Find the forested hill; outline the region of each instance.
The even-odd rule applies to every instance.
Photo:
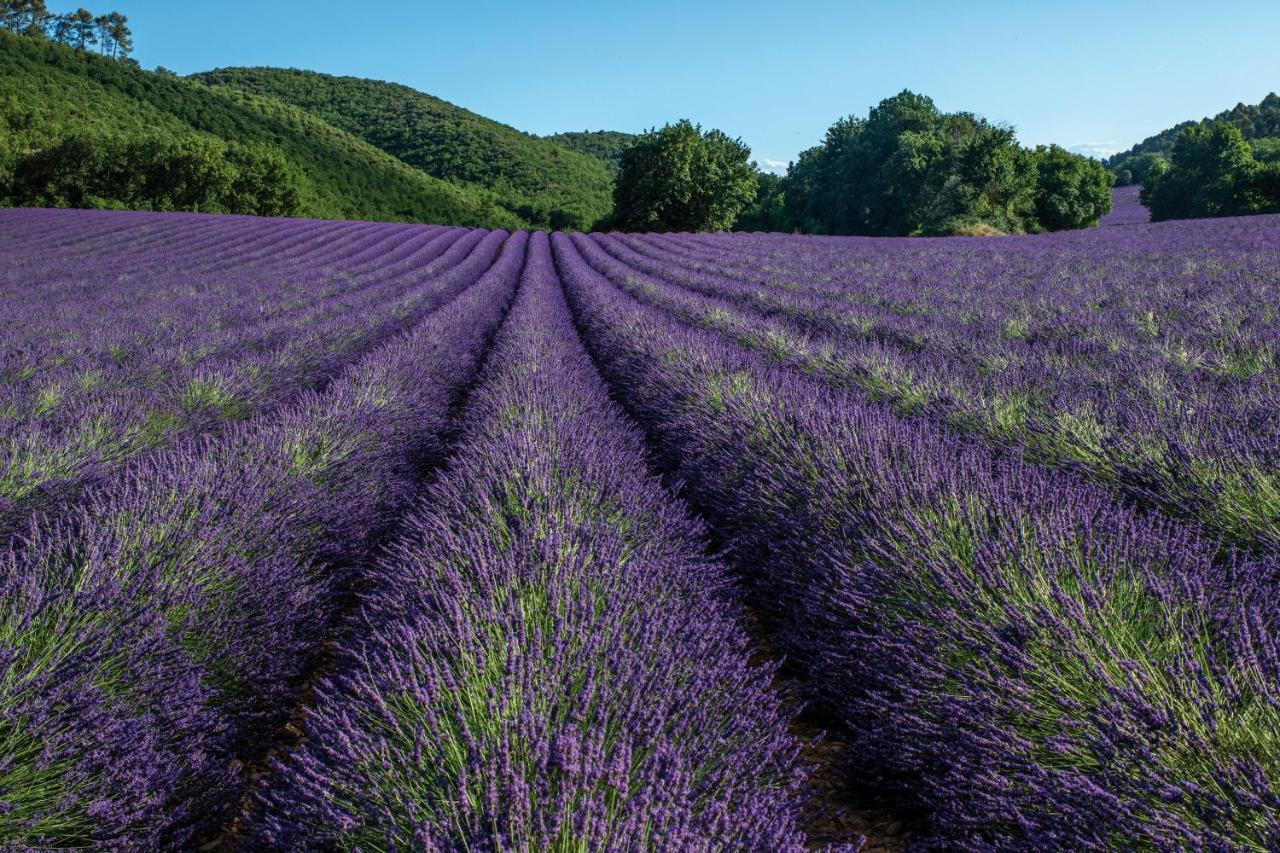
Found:
[[[1213,117],[1198,121],[1188,120],[1151,136],[1126,151],[1116,154],[1107,160],[1108,167],[1114,169],[1126,159],[1144,154],[1155,154],[1168,155],[1181,131],[1199,124],[1211,125],[1221,122],[1227,122],[1238,126],[1246,139],[1263,139],[1280,137],[1280,96],[1271,92],[1258,105],[1237,104],[1234,108],[1224,111]]]
[[[204,151],[235,145],[281,157],[296,186],[298,204],[289,213],[321,218],[435,222],[492,227],[517,227],[527,223],[504,207],[493,194],[466,188],[429,176],[356,137],[300,109],[269,98],[209,86],[162,72],[149,72],[129,64],[44,40],[0,32],[0,197],[4,196],[3,181],[24,159],[37,159],[69,138],[90,140],[85,149],[102,151],[131,139],[147,145],[182,145]],[[97,197],[88,204],[54,198],[23,202],[54,206],[129,206],[129,202]],[[52,179],[70,181],[74,176],[54,174]]]
[[[215,86],[268,96],[299,107],[431,175],[463,186],[488,188],[499,196],[503,204],[536,226],[563,228],[588,228],[611,211],[612,173],[602,160],[522,132],[406,86],[371,80],[276,68],[227,68],[195,75],[196,80]]]
[[[602,130],[598,131],[566,132],[550,135],[543,138],[567,148],[587,154],[605,162],[614,174],[619,170],[623,150],[635,139],[635,135],[623,132]]]

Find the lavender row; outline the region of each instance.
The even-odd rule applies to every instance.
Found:
[[[80,343],[50,341],[42,351],[19,352],[23,367],[2,389],[10,420],[31,418],[39,401],[57,390],[55,403],[72,394],[112,386],[154,385],[166,379],[170,371],[194,371],[238,355],[254,356],[282,348],[290,340],[325,322],[341,321],[345,315],[380,302],[392,304],[444,265],[455,265],[479,236],[469,235],[470,240],[454,240],[455,234],[443,233],[427,241],[416,254],[419,270],[410,265],[356,283],[341,279],[327,281],[332,271],[304,266],[289,267],[298,279],[289,287],[273,284],[271,274],[251,265],[235,275],[236,287],[243,294],[218,311],[203,311],[199,305],[185,306],[192,318],[183,325],[159,317],[154,324],[114,316],[97,305],[81,317]],[[38,365],[46,353],[54,355],[55,364]],[[152,282],[162,288],[166,278],[162,276]],[[460,243],[450,254],[445,251]]]
[[[1266,308],[1276,281],[1276,216],[1172,228],[1158,227],[1122,232],[1100,231],[1025,241],[871,241],[770,243],[769,263],[753,264],[750,240],[694,252],[703,264],[745,264],[766,281],[812,292],[824,280],[841,294],[888,309],[884,322],[897,322],[903,330],[929,335],[926,342],[956,346],[955,336],[976,338],[979,343],[1002,343],[1016,355],[1021,343],[1060,344],[1063,330],[1089,344],[1088,354],[1106,358],[1110,350],[1149,349],[1153,363],[1172,360],[1161,344],[1184,342],[1203,349],[1207,367],[1229,379],[1234,373],[1229,347],[1233,333],[1250,337],[1255,344],[1275,339],[1275,322],[1256,308]],[[652,246],[670,246],[675,239],[644,239]]]
[[[114,382],[124,384],[157,381],[166,365],[190,369],[238,350],[251,352],[272,347],[280,336],[307,324],[307,315],[321,315],[337,306],[334,295],[353,286],[350,269],[325,266],[313,257],[270,264],[244,263],[239,269],[201,278],[183,264],[187,259],[165,247],[132,246],[138,252],[165,258],[165,264],[110,280],[94,280],[95,259],[77,268],[23,271],[19,253],[6,255],[3,273],[10,279],[21,277],[38,300],[33,317],[15,300],[7,301],[3,321],[6,332],[0,407],[9,419],[28,417],[43,395]],[[86,296],[78,303],[53,293],[63,281],[83,284]],[[356,291],[370,290],[388,276],[366,276]],[[424,229],[422,237],[448,240],[451,235]]]
[[[310,393],[272,416],[257,416],[214,439],[196,438],[145,459],[91,493],[80,508],[55,521],[33,521],[21,546],[0,558],[0,725],[0,847],[188,847],[233,817],[248,783],[246,767],[287,717],[303,679],[316,662],[351,578],[411,499],[423,465],[442,454],[455,398],[475,372],[514,292],[528,236],[507,238],[491,268],[461,296],[344,371],[322,394]]]
[[[34,510],[52,510],[73,498],[80,490],[143,453],[165,446],[184,435],[206,432],[288,402],[306,389],[319,389],[344,366],[392,334],[416,322],[466,288],[490,265],[504,237],[500,233],[473,232],[447,246],[437,262],[393,277],[368,293],[334,294],[332,315],[309,324],[305,320],[265,350],[234,353],[187,367],[184,358],[175,363],[160,349],[144,360],[146,381],[138,381],[135,370],[122,367],[118,377],[98,370],[100,385],[79,383],[79,394],[63,392],[37,408],[34,418],[12,424],[0,436],[0,520],[12,524]]]
[[[814,383],[714,334],[675,323],[669,315],[631,300],[583,259],[571,238],[553,237],[556,260],[584,335],[613,390],[644,424],[693,503],[714,520],[760,602],[768,602],[779,640],[804,670],[811,693],[848,731],[861,781],[894,791],[925,810],[931,843],[959,849],[1085,849],[1144,846],[1162,849],[1266,849],[1280,844],[1280,653],[1277,643],[1277,563],[1225,555],[1191,528],[1137,511],[1072,475],[1039,467],[878,406]]]
[[[322,293],[349,286],[359,272],[383,277],[395,254],[381,251],[376,268],[360,257],[360,246],[379,243],[377,231],[362,238],[356,228],[300,230],[292,239],[303,242],[292,251],[275,221],[253,228],[253,221],[219,222],[217,246],[232,263],[214,270],[200,270],[195,252],[149,231],[137,235],[125,229],[126,214],[100,215],[124,233],[104,252],[79,249],[50,258],[39,240],[4,251],[0,287],[6,297],[0,322],[5,331],[5,350],[0,372],[7,386],[31,374],[41,379],[49,370],[66,365],[82,370],[107,368],[132,359],[158,345],[181,344],[214,331],[251,327],[307,308]],[[392,231],[409,246],[449,231],[421,227],[415,231]],[[146,214],[157,227],[181,224],[181,216]],[[40,221],[48,211],[22,211]],[[249,247],[264,243],[260,259]],[[31,225],[26,216],[10,224]]]
[[[1167,362],[1148,347],[1115,345],[1118,331],[1070,336],[1073,322],[1061,317],[1059,334],[1000,338],[970,324],[933,322],[930,328],[890,323],[863,313],[856,320],[821,299],[767,290],[718,274],[642,254],[635,248],[646,241],[601,237],[596,243],[609,253],[617,282],[639,277],[680,286],[722,302],[707,302],[707,311],[754,330],[760,346],[788,360],[807,359],[811,371],[893,403],[904,413],[924,411],[955,428],[975,432],[998,444],[1015,446],[1043,461],[1076,468],[1168,513],[1205,522],[1234,542],[1275,551],[1280,548],[1280,485],[1273,473],[1280,456],[1280,423],[1273,415],[1277,378],[1259,361],[1245,377]],[[1233,364],[1250,353],[1273,354],[1280,338],[1272,328],[1236,329]],[[1215,303],[1231,296],[1217,293]]]
[[[703,555],[703,532],[645,469],[642,439],[615,406],[576,337],[543,233],[534,235],[517,299],[468,406],[465,440],[374,574],[356,633],[343,649],[341,673],[323,683],[307,722],[308,744],[276,769],[276,778],[263,792],[258,841],[268,847],[356,849],[802,849],[794,820],[799,783],[796,747],[787,733],[787,717],[767,689],[770,672],[750,665],[723,568]]]
[[[711,275],[710,284],[748,285],[769,311],[789,311],[811,327],[857,336],[873,333],[908,350],[936,351],[962,366],[968,362],[994,374],[1052,359],[1076,372],[1124,384],[1124,370],[1137,362],[1194,380],[1194,369],[1203,370],[1202,381],[1214,377],[1232,393],[1250,392],[1251,357],[1277,341],[1274,313],[1265,311],[1278,282],[1274,238],[1280,219],[1267,222],[1218,226],[1218,242],[1210,246],[1161,229],[1142,229],[1119,240],[1103,232],[1071,241],[982,244],[978,250],[963,251],[950,240],[921,252],[876,250],[880,245],[850,247],[842,266],[810,267],[816,259],[803,244],[775,255],[764,282],[735,270],[728,278]],[[841,318],[847,310],[802,282],[805,277],[850,276],[836,284],[838,292],[864,306],[873,303],[878,314]],[[671,240],[631,239],[629,245],[703,268],[715,265],[702,254],[667,255]],[[780,294],[766,280],[786,274]],[[720,253],[721,259],[740,261],[738,253]]]
[[[236,294],[217,287],[219,303],[215,310],[171,298],[171,307],[189,318],[181,324],[170,317],[151,316],[143,323],[136,317],[115,316],[101,303],[80,306],[74,340],[43,339],[38,347],[13,346],[9,351],[12,368],[0,390],[0,405],[7,415],[6,428],[37,416],[42,402],[47,409],[76,394],[164,381],[172,370],[191,372],[239,355],[256,355],[281,348],[320,324],[376,303],[392,303],[433,271],[430,263],[459,241],[460,233],[423,231],[425,240],[404,267],[391,274],[388,264],[379,274],[356,281],[348,268],[336,277],[332,269],[306,264],[289,266],[294,282],[277,284],[273,277],[285,273],[248,265],[234,276]],[[185,278],[186,274],[156,272],[144,280],[162,289],[165,281]],[[44,290],[50,279],[45,278],[36,283]]]
[[[1207,246],[1203,234],[1146,229],[1121,236],[1101,232],[1071,240],[981,243],[965,251],[968,241],[927,241],[923,250],[881,242],[853,243],[833,259],[812,251],[809,242],[773,253],[766,272],[734,269],[727,283],[743,282],[762,292],[778,286],[792,303],[808,303],[806,322],[822,323],[821,309],[830,313],[830,329],[851,332],[868,321],[902,346],[942,350],[951,360],[981,362],[998,354],[1014,362],[1045,355],[1038,346],[1078,368],[1103,370],[1135,355],[1157,366],[1187,367],[1161,336],[1199,351],[1203,366],[1229,382],[1236,378],[1247,348],[1276,340],[1275,319],[1251,307],[1265,308],[1276,281],[1274,234],[1280,219],[1259,223],[1231,221],[1216,228],[1215,241]],[[861,304],[874,304],[881,313],[841,327],[839,306],[812,295],[821,279],[831,279],[837,291]],[[674,240],[638,237],[627,242],[665,255]],[[725,263],[751,263],[744,246],[714,254]],[[705,251],[682,256],[705,271],[716,266]],[[997,373],[1005,368],[994,362],[986,367]]]
[[[627,243],[767,291],[780,291],[793,300],[838,313],[855,305],[878,314],[853,317],[854,326],[870,321],[907,344],[945,348],[948,354],[979,356],[991,347],[1015,360],[1036,355],[1036,344],[1088,369],[1094,359],[1126,358],[1134,351],[1153,363],[1186,367],[1167,344],[1185,344],[1210,372],[1231,380],[1243,365],[1235,363],[1252,346],[1275,340],[1275,323],[1264,312],[1240,311],[1245,306],[1266,308],[1276,281],[1275,233],[1280,218],[1230,220],[1199,228],[1146,228],[1128,232],[1098,232],[1024,241],[793,241],[789,244],[749,239],[713,247],[700,239],[695,250],[678,237],[627,238]],[[766,245],[767,256],[752,255]]]
[[[1141,225],[1149,223],[1151,218],[1150,212],[1141,202],[1140,195],[1142,187],[1138,185],[1115,187],[1112,192],[1113,203],[1111,211],[1100,219],[1098,225],[1102,227]]]
[[[33,338],[37,344],[57,333],[74,337],[86,319],[91,324],[103,317],[129,316],[195,322],[201,318],[190,312],[199,307],[216,315],[227,298],[225,278],[255,272],[259,278],[277,277],[285,283],[300,261],[318,266],[327,258],[340,259],[345,248],[381,233],[366,224],[329,223],[326,228],[300,222],[288,229],[276,221],[209,217],[194,223],[181,214],[139,214],[115,213],[84,221],[84,227],[112,223],[110,243],[96,249],[91,240],[78,241],[51,255],[37,235],[4,250],[6,263],[0,274],[6,297],[6,318],[18,340]],[[22,233],[47,224],[52,213],[78,221],[66,211],[25,211],[0,211],[6,225]],[[145,228],[128,228],[128,222],[144,216]],[[193,242],[192,233],[207,232],[205,241]],[[95,315],[83,316],[84,306],[94,307]],[[217,262],[207,262],[209,252],[216,254]],[[401,227],[395,233],[415,235]]]
[[[326,258],[322,242],[300,259],[283,252],[259,263],[246,259],[236,268],[201,275],[191,267],[192,258],[168,245],[121,240],[114,256],[151,258],[156,262],[130,271],[119,271],[112,258],[75,257],[69,265],[44,264],[27,249],[4,254],[0,278],[15,283],[0,315],[5,344],[0,360],[0,422],[11,430],[80,394],[109,392],[111,388],[164,383],[172,370],[191,372],[220,359],[272,350],[360,300],[380,296],[389,302],[395,286],[403,290],[409,273],[463,233],[459,230],[421,229],[402,242],[413,252],[396,251],[361,260],[360,243],[349,246],[351,257]],[[258,232],[243,227],[228,236],[228,247]],[[73,284],[82,291],[79,300],[58,292],[61,286]]]
[[[49,248],[45,262],[51,266],[84,269],[90,278],[108,280],[116,274],[152,270],[164,264],[167,257],[182,256],[186,266],[199,273],[313,254],[322,247],[340,252],[342,244],[377,235],[414,235],[424,226],[361,222],[319,221],[173,213],[110,212],[21,209],[0,212],[0,220],[6,224],[5,239],[0,240],[0,250],[21,257],[29,256],[33,242]],[[172,250],[168,256],[140,250],[160,245]],[[59,285],[72,294],[84,290],[72,281]],[[86,262],[95,258],[107,262],[95,268]]]

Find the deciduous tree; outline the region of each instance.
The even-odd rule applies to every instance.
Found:
[[[1111,190],[1113,179],[1101,162],[1068,151],[1056,145],[1037,147],[1035,156],[1038,178],[1038,186],[1035,200],[1037,220],[1044,229],[1052,231],[1087,227],[1094,224],[1111,209]]]
[[[1168,168],[1153,171],[1142,192],[1142,201],[1151,211],[1153,220],[1240,215],[1257,212],[1265,206],[1257,196],[1259,166],[1239,128],[1231,123],[1219,122],[1210,127],[1196,125],[1186,128],[1177,139],[1170,154]]]
[[[750,149],[740,140],[714,129],[705,132],[687,119],[638,136],[622,153],[620,171],[614,195],[614,224],[621,229],[643,231],[724,231],[730,228],[738,214],[756,196],[756,171],[750,160]]]

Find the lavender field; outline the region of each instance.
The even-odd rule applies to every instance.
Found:
[[[1136,185],[1113,188],[1112,193],[1113,206],[1110,212],[1102,217],[1098,224],[1104,227],[1122,225],[1144,224],[1149,222],[1151,218],[1150,212],[1142,204],[1140,198],[1141,187]]]
[[[512,233],[435,226],[124,212],[0,210],[0,848],[796,850],[858,842],[863,798],[909,827],[873,843],[929,849],[1280,850],[1280,216],[1149,224],[1134,192],[1099,228],[1028,237],[910,239],[731,234]],[[815,726],[841,750],[815,749]]]

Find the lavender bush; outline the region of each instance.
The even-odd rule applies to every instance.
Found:
[[[1280,417],[1279,217],[1129,225],[1022,238],[911,240],[744,235],[534,235],[416,226],[160,214],[0,210],[0,847],[188,848],[212,839],[235,818],[248,846],[365,849],[794,849],[805,845],[805,775],[771,668],[753,663],[754,638],[785,654],[797,689],[849,742],[847,774],[922,815],[918,846],[954,849],[1280,849]],[[251,784],[290,718],[305,720],[305,739]]]
[[[769,672],[750,666],[722,567],[702,556],[701,531],[646,472],[640,437],[608,398],[571,325],[544,234],[531,241],[519,297],[491,353],[482,384],[467,407],[467,438],[375,573],[356,634],[344,650],[341,674],[325,683],[307,724],[309,743],[263,792],[262,841],[273,846],[357,849],[802,849],[795,823],[799,779],[786,717],[766,688]]]
[[[1280,764],[1275,744],[1280,725],[1273,560],[1225,554],[1193,528],[1138,511],[1073,475],[1039,466],[958,437],[928,419],[903,420],[890,409],[816,384],[751,350],[627,299],[578,252],[585,241],[556,236],[557,262],[590,344],[616,390],[666,450],[667,461],[696,504],[714,519],[774,620],[780,638],[806,668],[812,694],[849,728],[861,777],[896,788],[929,813],[931,837],[942,845],[969,848],[1156,846],[1161,848],[1274,846],[1280,839]]]
[[[1280,454],[1280,423],[1273,417],[1278,346],[1273,298],[1280,270],[1274,218],[1261,217],[1209,227],[1118,232],[1029,240],[974,250],[971,241],[798,241],[809,251],[777,252],[745,271],[741,259],[778,237],[740,238],[711,255],[669,248],[678,238],[599,238],[577,242],[586,260],[636,297],[675,310],[689,321],[727,332],[739,342],[803,372],[893,403],[901,415],[923,415],[1044,461],[1080,471],[1170,515],[1197,519],[1234,543],[1280,554],[1280,487],[1273,473]],[[858,286],[826,285],[839,299],[817,294],[824,285],[803,284],[798,265],[820,262],[829,273],[804,272],[809,281],[838,278],[846,268]]]
[[[0,562],[0,574],[15,591],[1,602],[0,742],[13,745],[0,763],[0,840],[16,846],[182,846],[228,819],[246,781],[241,769],[289,714],[301,678],[313,666],[352,575],[413,494],[422,465],[440,454],[455,396],[470,378],[513,293],[528,236],[496,233],[483,239],[493,249],[474,271],[475,284],[431,315],[348,368],[321,393],[308,392],[280,412],[256,416],[215,439],[193,438],[136,462],[84,496],[80,509],[54,521],[34,518]]]

